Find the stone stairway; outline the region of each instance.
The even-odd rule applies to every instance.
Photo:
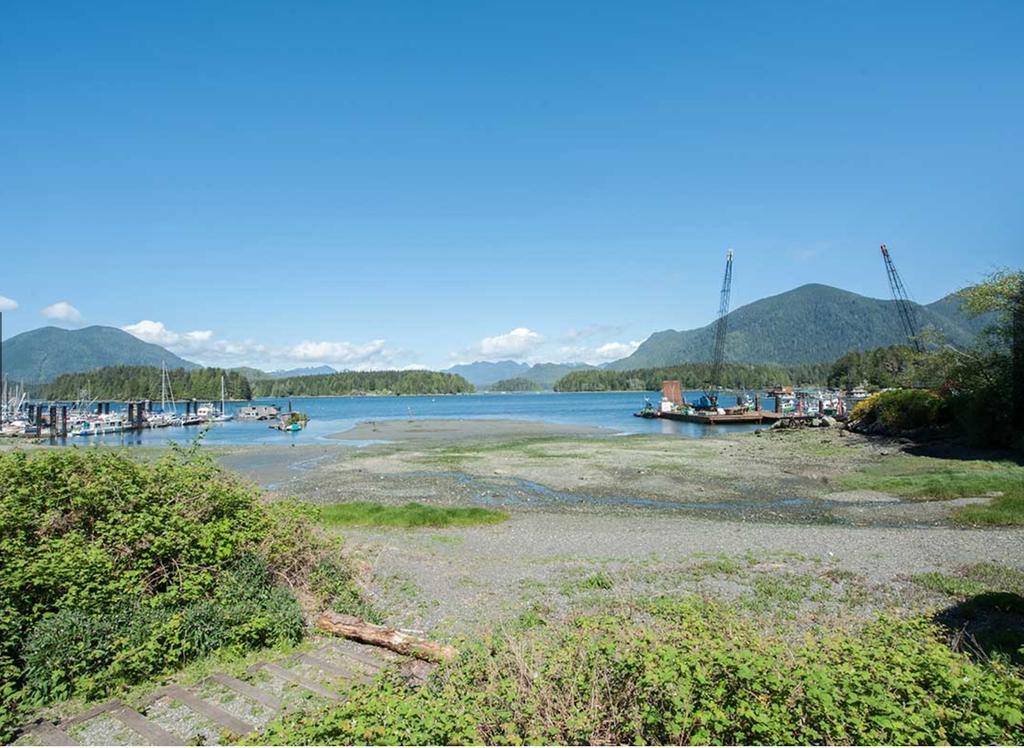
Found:
[[[413,682],[422,681],[429,667],[426,663],[401,657],[388,650],[341,639],[315,638],[313,651],[292,654],[280,660],[254,663],[240,679],[225,673],[216,673],[190,686],[170,685],[159,688],[132,706],[116,699],[96,705],[84,712],[58,722],[38,722],[24,727],[15,745],[208,745],[227,744],[261,729],[276,716],[299,708],[343,699],[351,684],[370,681],[385,665],[394,664]]]

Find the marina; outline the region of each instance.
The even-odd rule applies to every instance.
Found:
[[[600,428],[611,434],[648,433],[693,438],[757,428],[755,424],[726,422],[712,427],[699,422],[633,418],[637,400],[656,398],[655,392],[560,393],[546,392],[514,394],[482,394],[443,396],[373,396],[292,398],[290,410],[287,400],[271,399],[224,403],[228,414],[236,416],[233,420],[186,427],[181,424],[185,409],[194,410],[191,402],[164,409],[154,402],[152,411],[143,405],[144,427],[79,436],[70,436],[71,426],[79,419],[74,403],[38,403],[31,406],[42,415],[41,431],[35,433],[26,416],[18,420],[18,439],[7,439],[7,444],[36,439],[42,443],[163,446],[169,441],[188,442],[202,430],[204,444],[244,445],[249,444],[312,444],[335,440],[336,435],[367,421],[416,421],[430,419],[482,420],[503,419]],[[279,417],[292,409],[309,417],[305,427],[298,431],[282,432],[270,427],[280,422]],[[102,403],[104,410],[127,413],[128,403]],[[68,436],[61,435],[61,413],[68,411]],[[736,396],[723,392],[721,402],[729,407],[735,404]],[[56,413],[57,431],[50,435],[51,413]],[[90,413],[94,414],[102,406],[93,402]],[[687,399],[701,394],[687,391]],[[256,413],[264,414],[265,418],[253,417]]]

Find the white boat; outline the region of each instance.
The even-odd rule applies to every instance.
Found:
[[[118,433],[126,430],[126,422],[123,416],[117,413],[99,414],[74,422],[69,431],[70,435],[80,437]]]
[[[149,428],[161,428],[182,425],[182,420],[176,409],[169,374],[163,361],[161,371],[161,406],[159,411],[150,411],[145,418]]]
[[[853,402],[859,402],[869,397],[871,393],[869,393],[864,387],[856,387],[846,392],[846,399]]]
[[[234,415],[227,414],[225,404],[225,380],[222,374],[221,381],[221,407],[219,413],[218,413],[210,419],[216,422],[224,422],[233,420]]]

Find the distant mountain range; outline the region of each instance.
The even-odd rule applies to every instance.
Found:
[[[495,362],[479,361],[469,364],[461,364],[448,368],[443,372],[460,375],[476,387],[483,389],[500,381],[515,379],[525,379],[538,385],[544,389],[550,389],[558,379],[575,370],[595,367],[584,363],[542,363],[531,365],[510,360],[504,360]]]
[[[236,367],[230,370],[241,374],[251,381],[258,381],[287,378],[291,377],[312,376],[337,373],[339,371],[328,365],[306,367],[268,372],[252,367]]]
[[[778,295],[759,300],[739,308],[729,314],[725,356],[730,362],[758,364],[805,364],[832,361],[848,352],[907,342],[893,301],[870,298],[825,285],[809,284]],[[714,336],[715,322],[703,327],[685,331],[667,330],[654,333],[630,356],[611,363],[608,368],[622,370],[669,366],[682,363],[709,361]],[[914,306],[921,329],[936,331],[947,342],[959,347],[967,346],[989,322],[986,318],[969,318],[961,311],[959,298],[952,294],[931,304]]]
[[[826,285],[810,284],[742,306],[729,314],[726,359],[735,363],[795,365],[832,361],[849,352],[906,342],[893,302],[866,297]],[[74,330],[45,327],[15,335],[4,342],[3,369],[10,381],[37,384],[52,382],[58,375],[121,365],[193,369],[200,367],[157,345],[147,343],[117,328],[93,326]],[[714,323],[686,331],[666,330],[652,334],[632,355],[601,367],[619,370],[659,367],[709,360],[714,334]],[[510,360],[492,362],[482,361],[450,367],[446,372],[460,375],[481,390],[501,380],[525,379],[547,389],[568,372],[595,367],[582,363],[546,363],[531,365]],[[990,321],[987,317],[970,319],[961,311],[959,298],[954,294],[927,305],[914,305],[922,329],[935,331],[944,341],[966,348]],[[337,373],[331,366],[318,366],[271,372],[245,367],[234,370],[255,381]]]
[[[196,369],[199,365],[181,358],[158,345],[147,343],[115,327],[93,326],[72,330],[49,326],[21,333],[3,342],[3,369],[9,381],[30,384],[48,383],[61,374],[88,371],[108,366],[123,365],[160,367],[164,362],[169,369]]]

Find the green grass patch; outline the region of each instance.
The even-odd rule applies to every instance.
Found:
[[[903,497],[945,500],[966,497],[982,497],[993,494],[1001,494],[987,504],[959,508],[953,514],[955,521],[965,524],[994,525],[1024,525],[1024,467],[1009,461],[982,461],[950,460],[902,455],[888,459],[861,471],[841,476],[835,480],[842,488],[875,490]]]
[[[509,515],[500,511],[476,507],[439,507],[413,502],[402,505],[389,505],[376,502],[360,501],[330,505],[322,508],[317,516],[321,524],[332,527],[369,526],[398,528],[439,527],[460,527],[499,523],[508,519]]]
[[[751,592],[743,596],[740,601],[743,606],[752,612],[761,614],[780,613],[788,614],[805,600],[812,596],[814,579],[810,576],[785,573],[773,573],[756,576],[751,583]]]
[[[1024,596],[1024,570],[990,563],[981,563],[962,568],[954,575],[937,572],[929,572],[911,576],[912,581],[927,590],[948,596],[962,599],[988,593],[1012,593]]]
[[[570,595],[582,592],[609,590],[614,587],[614,582],[605,572],[597,572],[566,583],[561,586],[561,590],[563,594]]]

